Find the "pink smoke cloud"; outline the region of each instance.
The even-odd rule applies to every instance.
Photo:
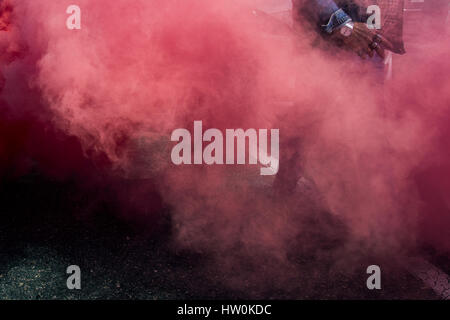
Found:
[[[174,245],[214,254],[224,268],[233,269],[239,259],[253,262],[274,259],[269,272],[283,272],[290,267],[287,256],[293,247],[315,246],[307,219],[326,209],[344,222],[351,235],[344,248],[354,248],[360,239],[379,249],[399,251],[412,248],[424,233],[438,248],[450,248],[450,236],[441,227],[433,236],[431,230],[448,219],[448,209],[439,198],[438,210],[430,201],[431,213],[424,209],[422,195],[413,174],[436,164],[448,167],[449,160],[444,141],[448,131],[443,120],[448,111],[448,41],[433,44],[419,52],[426,62],[419,65],[414,58],[400,57],[395,80],[387,84],[390,93],[384,93],[374,80],[374,70],[371,64],[357,61],[348,53],[328,54],[310,47],[308,36],[290,33],[288,27],[267,17],[260,17],[241,5],[227,1],[137,1],[78,0],[82,12],[82,30],[68,30],[65,26],[69,1],[34,0],[30,1],[14,1],[15,40],[1,39],[2,48],[26,48],[25,56],[15,61],[5,75],[7,84],[1,96],[8,102],[8,113],[21,113],[24,118],[44,120],[59,130],[78,139],[85,156],[107,158],[102,164],[126,177],[150,178],[166,203],[173,209]],[[271,181],[259,181],[265,188],[255,186],[255,179],[263,179],[250,167],[174,167],[170,162],[170,132],[177,128],[191,128],[194,120],[202,120],[205,126],[217,128],[280,128],[280,136],[301,138],[301,160],[305,175],[316,184],[317,192],[292,198],[277,198],[270,187]],[[27,80],[21,91],[11,89],[18,72]],[[281,147],[281,165],[285,156],[299,150]],[[431,227],[421,234],[418,223],[424,218]],[[430,182],[438,192],[444,192],[446,183]],[[56,162],[68,160],[64,157],[55,156]],[[14,132],[9,134],[19,140],[24,139]],[[145,202],[144,188],[139,199]],[[344,249],[339,259],[347,259]],[[13,34],[2,32],[2,37]]]

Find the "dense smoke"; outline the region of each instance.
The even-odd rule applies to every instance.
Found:
[[[118,173],[125,179],[150,179],[172,212],[174,245],[215,255],[223,269],[247,266],[251,275],[252,265],[265,260],[269,272],[289,270],[288,256],[294,251],[311,248],[320,256],[319,243],[310,227],[332,238],[339,224],[328,226],[328,214],[344,224],[347,236],[336,253],[336,261],[345,260],[356,245],[394,252],[413,248],[422,235],[419,222],[426,220],[433,226],[442,225],[426,238],[441,249],[450,248],[448,209],[448,196],[429,200],[421,191],[419,176],[434,166],[449,167],[446,121],[449,109],[449,41],[436,41],[403,57],[394,57],[399,66],[384,91],[376,81],[377,72],[370,62],[359,61],[346,52],[331,54],[311,46],[310,32],[294,32],[281,21],[252,10],[251,1],[244,3],[228,1],[77,0],[82,12],[82,30],[68,30],[66,9],[73,1],[34,0],[30,1],[13,1],[12,26],[0,32],[5,85],[2,92],[0,168],[14,168],[18,174],[25,174],[31,160],[44,163],[45,171],[55,175],[78,174],[85,158],[93,159],[97,169]],[[207,128],[279,128],[282,140],[299,138],[302,143],[280,148],[280,164],[292,153],[299,152],[305,183],[314,185],[299,190],[296,196],[276,195],[271,188],[272,180],[258,175],[253,166],[173,166],[170,160],[170,132],[178,127],[192,129],[194,120],[201,120]],[[28,132],[35,126],[49,127],[47,137],[38,137]],[[445,193],[446,181],[431,183],[436,193]],[[64,144],[52,136],[62,133],[70,143]]]

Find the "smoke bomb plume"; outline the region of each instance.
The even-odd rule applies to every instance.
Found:
[[[437,41],[394,59],[397,64],[394,78],[382,88],[377,80],[380,73],[371,62],[358,60],[345,51],[327,52],[311,46],[310,32],[299,33],[274,18],[250,10],[252,4],[227,1],[77,0],[82,12],[82,30],[68,30],[66,8],[73,2],[46,0],[23,1],[11,0],[11,22],[0,24],[0,43],[4,84],[1,96],[0,170],[3,175],[13,168],[17,175],[25,174],[36,162],[44,173],[63,179],[78,175],[86,179],[97,172],[108,172],[124,179],[145,179],[151,182],[135,188],[136,206],[146,206],[146,194],[157,192],[161,198],[152,202],[170,207],[174,247],[194,250],[212,255],[224,271],[242,270],[242,276],[249,276],[258,265],[264,265],[264,274],[278,274],[280,279],[293,272],[290,257],[298,252],[312,250],[316,259],[326,255],[345,265],[351,252],[367,249],[399,253],[412,249],[425,239],[441,250],[450,250],[447,185],[439,172],[449,173],[447,114],[449,106],[449,41]],[[194,120],[202,120],[206,128],[278,128],[283,141],[297,140],[301,143],[280,145],[280,168],[297,152],[305,180],[314,182],[313,192],[301,191],[299,196],[276,195],[271,187],[272,181],[258,175],[252,166],[173,166],[170,161],[170,132],[178,127],[191,129]],[[339,250],[331,251],[321,248],[324,237],[339,245]],[[432,29],[423,31],[426,39]],[[346,237],[338,238],[342,228]],[[43,137],[32,132],[47,132]],[[124,209],[126,215],[136,211]]]

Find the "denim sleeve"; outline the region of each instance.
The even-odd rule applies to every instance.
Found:
[[[308,18],[317,20],[316,23],[320,25],[323,31],[330,33],[334,30],[338,28],[351,20],[350,16],[340,8],[339,8],[333,0],[307,0],[308,11],[312,11],[316,13],[316,14]]]
[[[322,16],[327,16],[329,17],[335,12],[339,9],[335,2],[332,0],[313,0],[313,2],[316,2],[319,12],[319,15]]]

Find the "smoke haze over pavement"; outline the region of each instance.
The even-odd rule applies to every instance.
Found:
[[[232,167],[173,167],[164,149],[152,151],[147,168],[153,187],[172,210],[175,246],[207,252],[216,257],[222,268],[232,270],[270,260],[265,273],[292,271],[288,256],[297,247],[314,247],[316,243],[305,220],[314,215],[322,220],[321,212],[327,211],[344,223],[349,235],[337,251],[329,253],[344,265],[352,252],[368,248],[398,253],[414,248],[424,234],[420,223],[424,220],[432,226],[441,225],[440,232],[425,231],[428,240],[441,250],[450,249],[449,221],[446,183],[439,175],[431,182],[433,194],[444,194],[437,198],[428,197],[416,175],[436,166],[447,168],[450,160],[446,143],[449,132],[446,127],[449,104],[449,41],[435,41],[420,50],[421,63],[405,57],[395,80],[387,84],[387,94],[373,84],[373,66],[355,60],[346,53],[330,54],[310,47],[310,40],[271,26],[270,20],[262,21],[238,4],[227,1],[134,1],[80,0],[78,4],[82,10],[82,30],[69,31],[65,26],[67,1],[38,0],[12,2],[14,13],[11,31],[1,32],[1,48],[7,48],[3,60],[15,60],[1,68],[6,82],[1,95],[2,110],[0,120],[2,126],[0,171],[21,175],[37,164],[44,173],[62,179],[69,175],[92,176],[85,159],[92,160],[99,171],[127,177],[135,164],[130,151],[137,139],[164,140],[175,128],[189,128],[196,119],[211,128],[280,128],[280,136],[301,136],[303,169],[317,187],[318,194],[286,199],[277,199],[270,190],[256,190],[247,175],[252,169]],[[142,186],[138,203],[145,202],[146,186]],[[283,163],[283,155],[296,150],[280,149],[280,167]],[[276,36],[261,33],[261,28],[272,31]],[[385,94],[384,105],[379,100]]]

